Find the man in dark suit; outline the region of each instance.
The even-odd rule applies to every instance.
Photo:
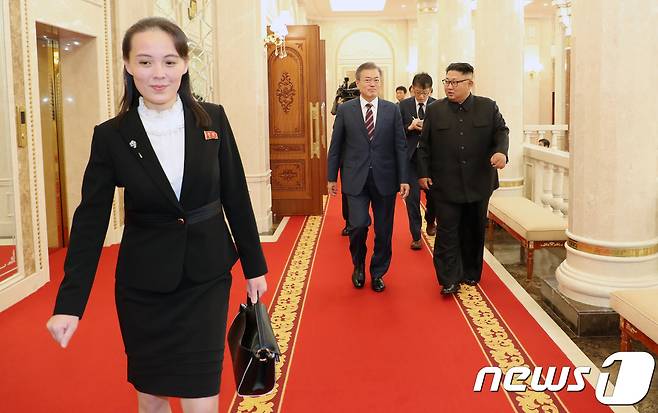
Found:
[[[349,207],[347,194],[343,192],[341,193],[342,211],[343,218],[345,221],[345,226],[341,232],[341,236],[348,236],[352,228],[349,222]],[[348,85],[349,89],[357,88],[355,80]],[[342,165],[342,156],[341,158],[341,167]],[[341,179],[342,181],[342,176]]]
[[[348,197],[345,193],[341,191],[341,198],[342,216],[345,222],[345,224],[341,232],[341,236],[349,236],[350,230],[351,232],[351,227],[349,223],[349,212]],[[342,170],[342,165],[343,155],[341,155],[341,161],[340,170]],[[343,179],[341,176],[341,182]]]
[[[396,101],[395,103],[397,104],[406,98],[407,92],[407,88],[401,85],[396,88]]]
[[[342,191],[348,195],[350,232],[350,250],[354,267],[352,281],[355,288],[363,288],[365,281],[366,240],[370,221],[369,209],[371,204],[374,218],[375,241],[374,252],[370,265],[373,291],[382,292],[385,286],[382,278],[389,268],[392,252],[391,245],[396,191],[405,199],[409,191],[407,177],[407,147],[400,112],[393,103],[378,98],[382,72],[374,63],[368,62],[359,66],[356,72],[356,82],[360,92],[360,99],[353,99],[339,106],[337,111],[328,158],[328,191],[332,196],[337,193],[337,176],[342,154],[343,162],[341,167]]]
[[[438,101],[429,106],[424,122],[417,154],[417,171],[421,188],[430,188],[437,213],[438,228],[434,251],[434,265],[439,282],[442,286],[441,294],[452,294],[458,292],[460,282],[475,286],[481,278],[488,201],[493,191],[499,186],[497,169],[505,168],[509,143],[509,130],[495,102],[489,98],[471,95],[474,68],[469,63],[451,63],[446,70],[446,78],[442,80],[447,98]]]
[[[416,150],[420,136],[427,106],[436,100],[431,96],[433,83],[430,75],[426,73],[419,73],[414,76],[412,83],[413,87],[411,97],[401,101],[399,106],[407,138],[408,158],[408,174],[410,186],[410,193],[405,202],[409,221],[410,232],[412,236],[411,249],[421,250],[421,228],[422,222],[420,212],[420,188],[416,175]],[[430,191],[425,190],[427,200],[425,217],[427,222],[426,230],[428,235],[435,235],[435,219],[434,208],[431,201]]]

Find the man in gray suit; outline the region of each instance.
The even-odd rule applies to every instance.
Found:
[[[382,73],[380,68],[370,61],[359,66],[356,72],[356,82],[360,92],[360,99],[352,99],[338,107],[328,157],[328,194],[337,195],[337,171],[341,168],[342,190],[348,196],[350,232],[350,250],[354,267],[351,280],[356,288],[363,288],[365,281],[366,238],[371,221],[369,211],[371,204],[374,218],[375,242],[373,256],[370,263],[372,289],[377,292],[383,291],[385,286],[382,278],[389,268],[392,252],[391,245],[396,191],[405,199],[409,192],[407,173],[407,145],[400,112],[395,104],[378,98]],[[344,161],[341,166],[341,153]]]

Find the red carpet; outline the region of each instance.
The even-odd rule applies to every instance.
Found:
[[[465,287],[457,297],[440,298],[429,250],[412,251],[404,205],[398,201],[391,268],[385,279],[388,288],[380,295],[370,290],[369,280],[364,290],[353,289],[350,278],[351,268],[347,238],[339,235],[343,225],[338,199],[332,198],[325,217],[293,218],[276,244],[264,244],[270,270],[270,292],[265,296],[283,356],[277,367],[278,380],[274,393],[258,398],[235,398],[235,385],[230,374],[230,358],[226,356],[220,396],[220,412],[284,413],[361,412],[393,413],[420,412],[610,412],[609,408],[599,404],[590,385],[581,393],[540,393],[472,392],[478,369],[491,365],[506,367],[522,364],[530,366],[574,366],[487,265],[480,288]],[[69,349],[59,350],[43,327],[49,315],[61,274],[64,251],[52,255],[53,281],[31,297],[0,314],[0,365],[4,373],[0,381],[1,412],[136,412],[134,390],[125,380],[125,360],[113,303],[113,276],[117,247],[106,248],[87,312]],[[230,319],[245,295],[240,269],[235,267]],[[368,241],[372,249],[372,230]]]
[[[528,412],[532,411],[571,412],[610,412],[608,408],[597,403],[592,386],[580,393],[540,393],[472,392],[475,378],[480,368],[491,365],[572,366],[567,358],[488,267],[480,289],[465,288],[459,297],[440,298],[429,250],[413,251],[409,248],[410,239],[404,205],[398,201],[393,244],[393,262],[386,278],[387,290],[380,294],[370,291],[369,284],[362,290],[353,289],[350,278],[351,268],[347,238],[339,235],[343,223],[340,213],[340,203],[332,198],[320,235],[311,273],[298,283],[298,310],[290,312],[285,338],[286,345],[277,387],[274,393],[261,398],[237,399],[230,411],[235,412],[454,412]],[[372,249],[372,232],[369,241]]]
[[[351,262],[348,250],[348,239],[339,235],[342,222],[339,202],[332,198],[321,238],[294,356],[280,407],[280,412],[437,412],[471,412],[465,405],[465,400],[481,413],[486,405],[486,411],[497,412],[509,410],[509,402],[503,393],[473,393],[471,389],[477,371],[487,362],[454,300],[440,300],[429,253],[425,250],[414,251],[409,248],[410,238],[404,204],[397,202],[392,266],[385,278],[387,289],[379,294],[370,290],[369,281],[363,290],[355,290],[351,284]],[[369,237],[371,254],[373,234],[371,230]]]
[[[9,246],[3,244],[0,248],[0,282],[7,278],[16,273],[17,269],[15,246],[11,245]]]
[[[0,413],[76,413],[81,412],[108,413],[137,412],[135,391],[126,381],[126,363],[114,305],[114,271],[118,250],[116,246],[104,249],[95,283],[86,312],[72,341],[66,350],[60,349],[51,338],[44,325],[51,313],[56,292],[63,275],[62,270],[65,251],[60,251],[50,256],[51,282],[31,296],[0,314]],[[263,244],[269,268],[268,280],[270,291],[264,298],[264,302],[269,303],[288,259],[288,254],[297,237],[304,219],[297,217],[291,219],[277,242]],[[245,282],[238,264],[234,269],[229,319],[233,318],[241,301],[246,297]],[[230,372],[230,358],[227,353],[222,380],[220,403],[222,411],[226,410],[236,387]],[[177,405],[174,411],[181,412]]]

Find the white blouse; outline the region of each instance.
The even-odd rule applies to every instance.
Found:
[[[147,108],[144,103],[143,99],[140,95],[139,102],[138,113],[154,151],[179,201],[182,184],[184,169],[185,147],[185,131],[184,112],[182,102],[178,96],[173,106],[169,109],[159,111]]]

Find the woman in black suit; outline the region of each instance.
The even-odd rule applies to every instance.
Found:
[[[91,154],[83,179],[82,200],[74,215],[69,246],[64,268],[65,276],[59,290],[53,315],[46,326],[61,347],[66,347],[82,316],[92,285],[110,215],[115,187],[125,188],[125,226],[117,263],[115,292],[117,311],[128,361],[128,379],[138,391],[139,412],[170,412],[167,396],[180,397],[184,412],[216,412],[223,355],[232,265],[240,258],[247,282],[247,291],[253,301],[268,289],[264,275],[267,271],[241,161],[229,123],[221,106],[197,102],[192,95],[188,70],[188,45],[186,36],[178,26],[163,18],[145,18],[134,25],[124,34],[123,45],[125,91],[119,115],[95,127],[91,145]],[[232,230],[227,229],[224,213]]]

